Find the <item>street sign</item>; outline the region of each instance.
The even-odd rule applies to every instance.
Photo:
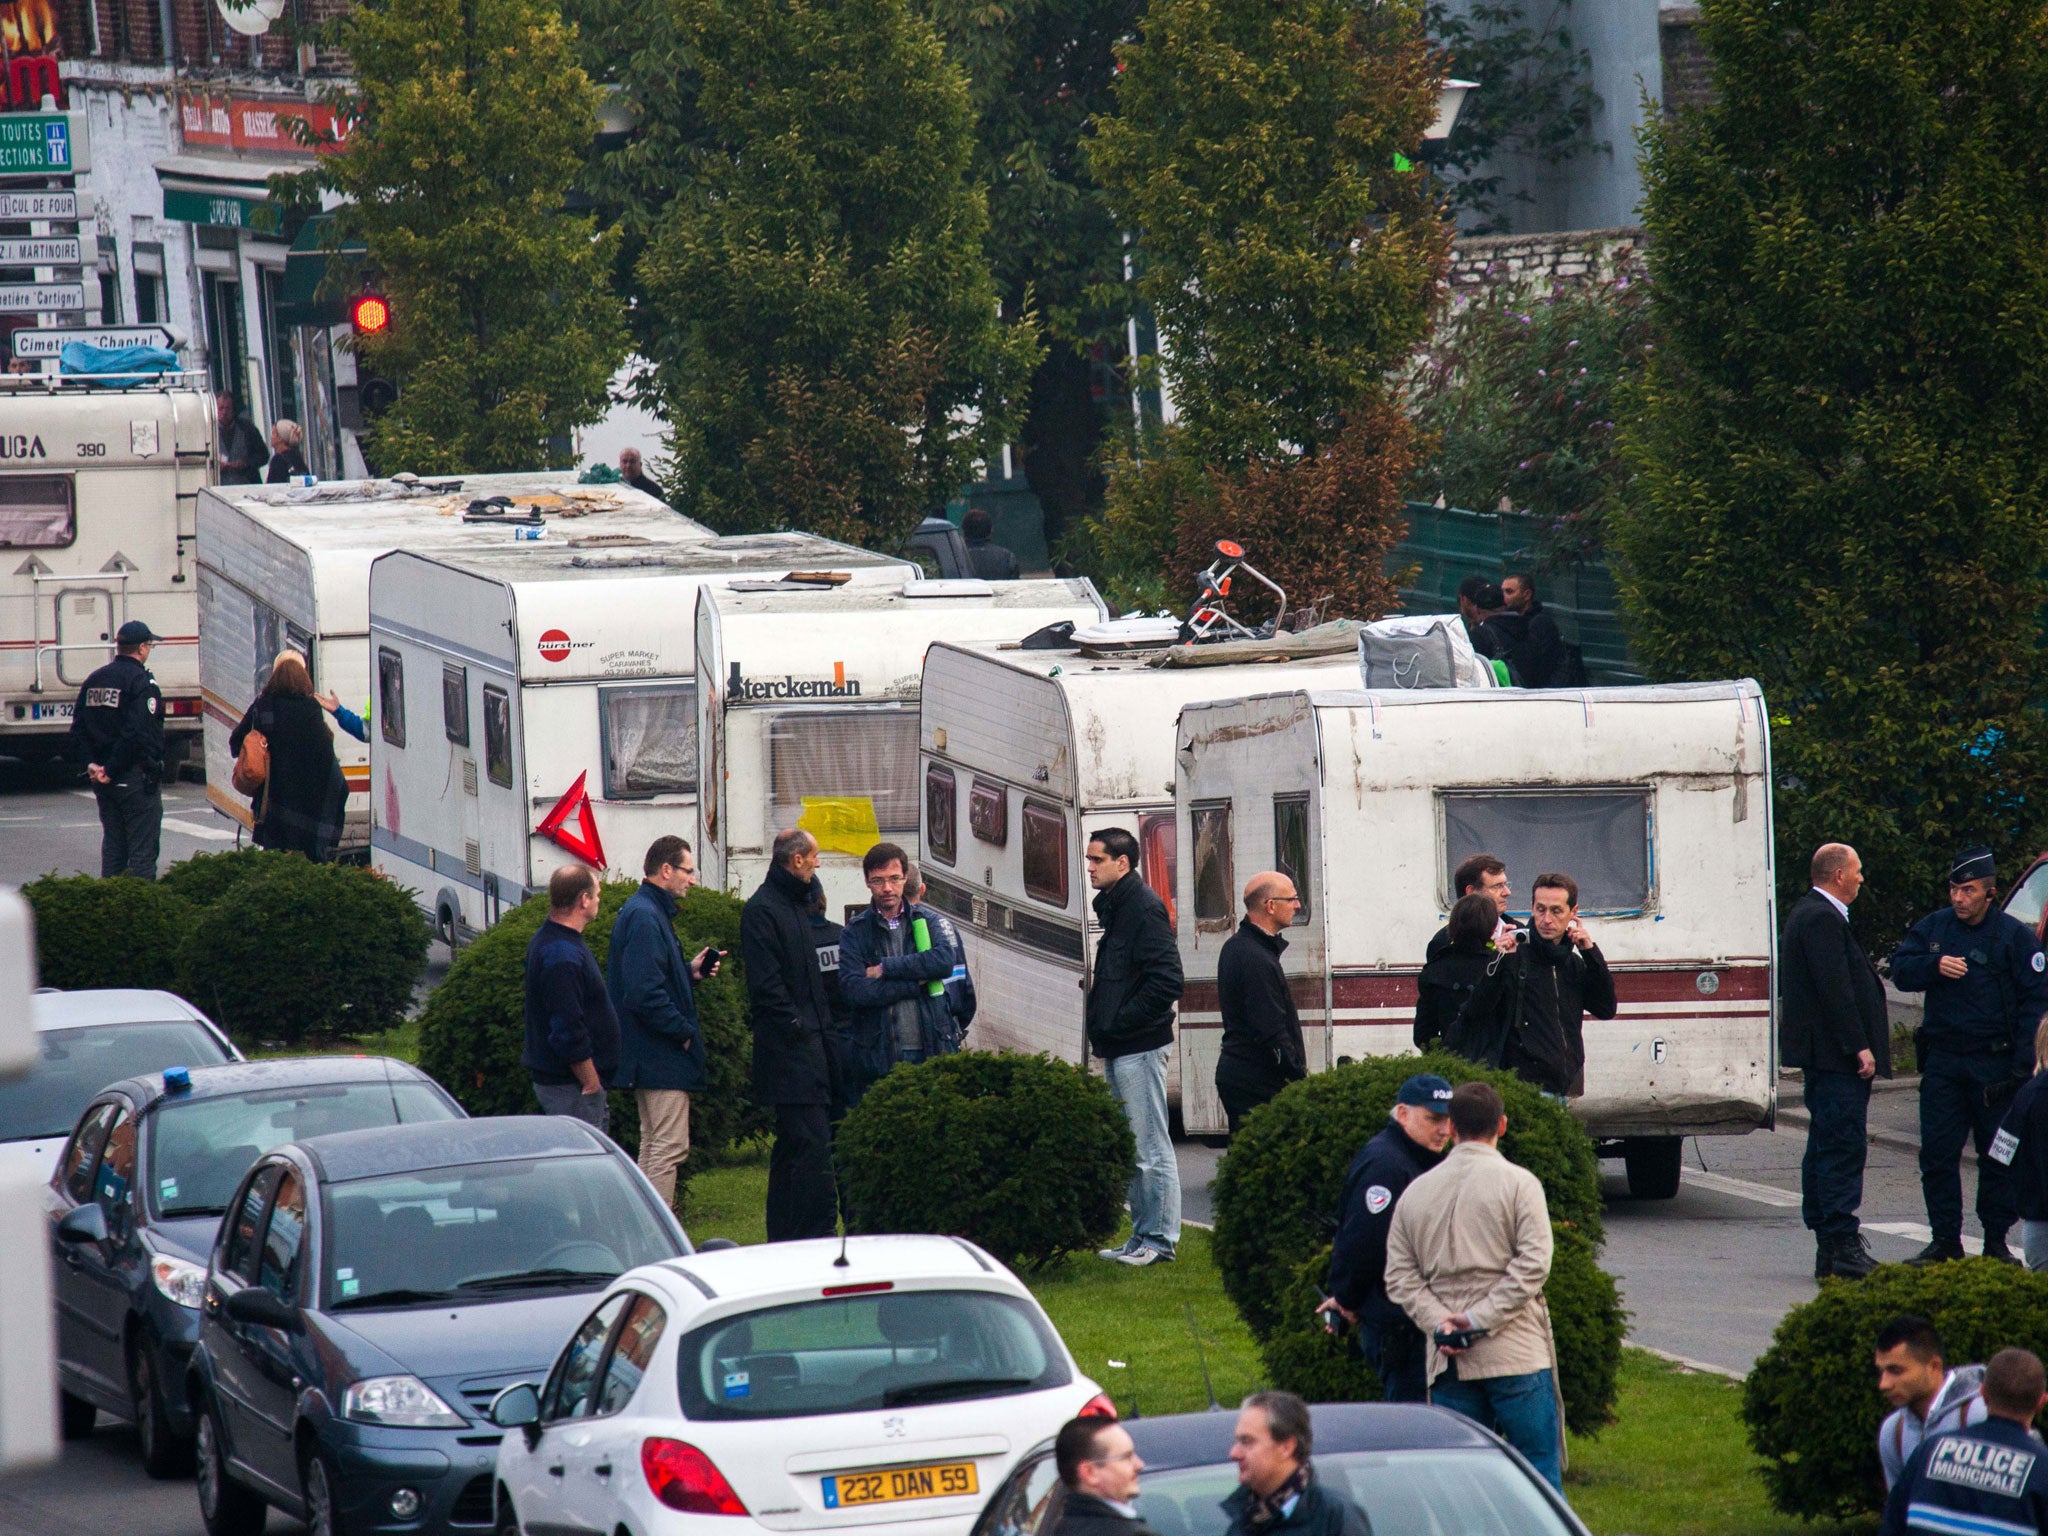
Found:
[[[0,113],[0,175],[70,174],[79,167],[74,164],[73,124],[71,116],[63,113]]]
[[[79,217],[78,194],[74,191],[41,190],[37,191],[0,191],[0,220],[17,221],[33,220],[74,221]]]
[[[54,283],[0,284],[0,313],[14,313],[77,310],[85,308],[83,283]]]
[[[81,262],[81,241],[76,235],[21,238],[0,238],[0,266],[78,266]]]
[[[92,328],[79,327],[23,328],[13,332],[13,355],[21,360],[59,357],[63,345],[75,341],[102,348],[135,346],[172,347],[173,339],[169,331],[161,326],[139,325]]]

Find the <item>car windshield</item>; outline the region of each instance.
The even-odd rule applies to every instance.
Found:
[[[680,1246],[616,1157],[603,1153],[466,1165],[349,1181],[329,1186],[324,1304],[331,1309],[407,1305],[452,1299],[479,1300],[547,1289],[602,1286],[627,1269],[679,1255]]]
[[[149,1169],[153,1214],[158,1218],[219,1214],[227,1208],[243,1175],[259,1157],[278,1146],[319,1135],[383,1125],[448,1120],[459,1114],[435,1088],[423,1082],[402,1080],[289,1086],[161,1105],[151,1119]]]
[[[1377,1536],[1577,1536],[1532,1478],[1505,1454],[1490,1447],[1317,1454],[1312,1462],[1321,1485],[1342,1493],[1363,1512]],[[1235,1466],[1227,1463],[1142,1474],[1140,1516],[1160,1536],[1224,1536],[1231,1522],[1219,1506],[1238,1487]],[[1227,1439],[1229,1428],[1225,1422],[1219,1438]]]
[[[231,1059],[216,1037],[195,1020],[104,1024],[41,1031],[38,1035],[39,1061],[24,1078],[0,1085],[0,1142],[68,1135],[91,1098],[113,1082],[179,1065],[212,1065]]]
[[[1021,1299],[982,1291],[919,1291],[832,1298],[766,1309],[705,1325],[682,1340],[678,1365],[681,1398],[687,1417],[700,1420],[793,1417],[985,1398],[1060,1386],[1072,1379],[1062,1351],[1038,1311]]]

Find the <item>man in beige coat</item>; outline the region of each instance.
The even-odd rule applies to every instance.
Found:
[[[1385,1292],[1431,1340],[1428,1365],[1433,1403],[1453,1409],[1500,1434],[1561,1492],[1563,1444],[1550,1320],[1542,1289],[1550,1269],[1553,1239],[1542,1187],[1535,1175],[1505,1159],[1496,1145],[1507,1124],[1500,1095],[1488,1084],[1473,1081],[1455,1089],[1449,1107],[1455,1144],[1441,1165],[1415,1178],[1396,1207],[1388,1241]]]

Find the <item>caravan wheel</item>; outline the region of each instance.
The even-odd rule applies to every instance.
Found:
[[[1659,1137],[1655,1138],[1631,1138],[1624,1143],[1623,1156],[1631,1197],[1643,1200],[1669,1200],[1677,1194],[1681,1181],[1683,1137]]]
[[[452,959],[460,947],[461,922],[459,909],[449,897],[444,896],[437,904],[433,928],[434,937],[446,943]]]

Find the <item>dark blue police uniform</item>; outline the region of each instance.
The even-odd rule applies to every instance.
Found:
[[[1391,1121],[1356,1154],[1346,1174],[1328,1277],[1331,1294],[1344,1309],[1358,1317],[1360,1349],[1380,1380],[1387,1402],[1422,1402],[1427,1400],[1427,1351],[1425,1338],[1399,1306],[1388,1300],[1384,1288],[1387,1240],[1396,1203],[1413,1179],[1441,1163],[1443,1155],[1415,1143],[1398,1122]],[[1447,1113],[1450,1085],[1437,1077],[1442,1099],[1425,1105],[1436,1113]]]
[[[1912,1532],[1938,1533],[1942,1536],[2039,1536],[2048,1531],[2048,1473],[2041,1444],[2017,1421],[1994,1416],[1966,1429],[1942,1433],[1923,1442],[1908,1461],[1888,1498],[1880,1536],[1906,1536]]]
[[[75,703],[68,748],[81,767],[99,764],[110,782],[92,784],[102,828],[102,877],[125,874],[148,880],[156,879],[161,837],[161,781],[164,763],[163,702],[153,676],[138,655],[122,654],[89,675]],[[157,639],[141,621],[129,621],[118,631],[118,644],[133,648]]]
[[[2033,1034],[2048,1005],[2048,962],[2029,928],[1994,908],[1975,925],[1966,924],[1947,907],[1917,922],[1892,956],[1892,980],[1900,991],[1926,993],[1924,1026],[1917,1034],[1921,1069],[1919,1165],[1933,1242],[1922,1258],[1961,1257],[1962,1198],[1959,1165],[1965,1140],[1973,1137],[1978,1155],[1977,1209],[1988,1251],[2001,1255],[2016,1213],[2009,1173],[1987,1155],[2015,1091],[2033,1072]],[[1989,850],[1970,850],[1951,872],[1951,881],[1993,877]],[[1939,962],[1947,955],[1965,959],[1966,975],[1953,979],[1940,975]]]

